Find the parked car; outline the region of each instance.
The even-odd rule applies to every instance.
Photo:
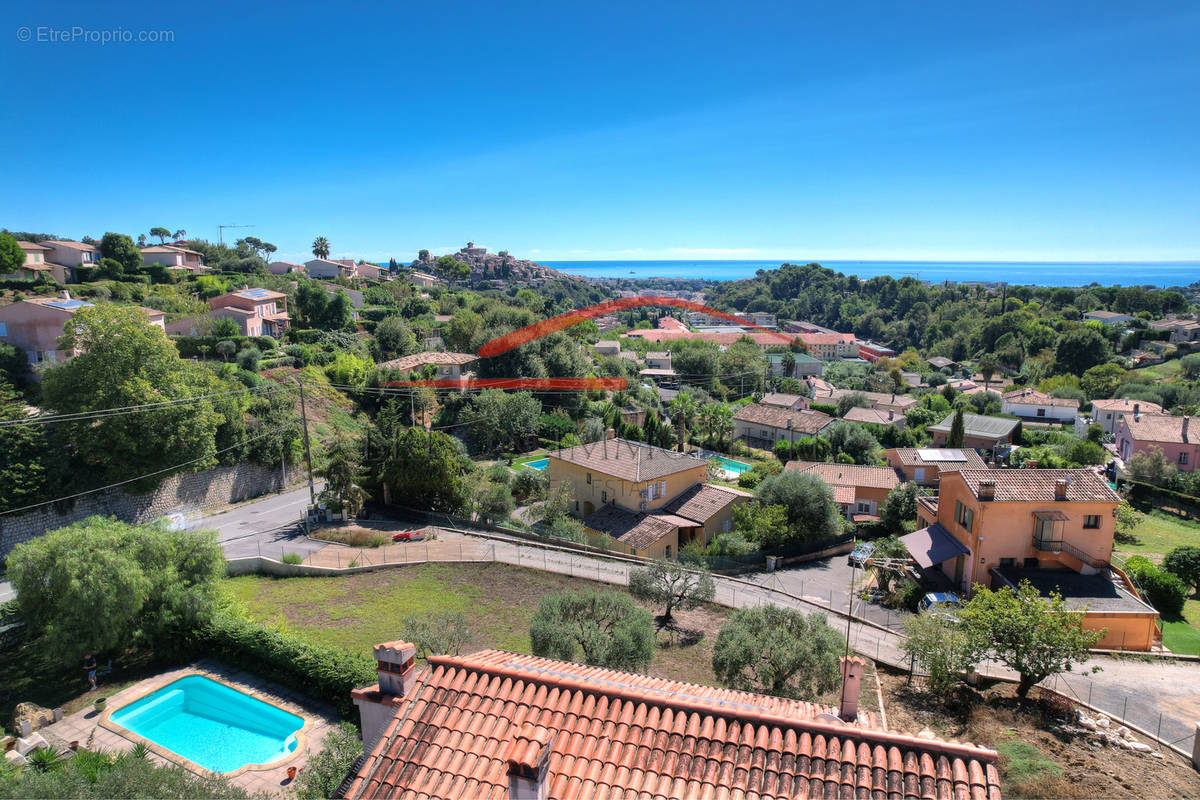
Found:
[[[410,531],[400,531],[392,535],[392,542],[399,542],[420,541],[424,539],[425,534],[423,530],[414,530]]]
[[[962,608],[961,598],[957,594],[950,592],[932,592],[925,595],[918,604],[919,613],[928,614],[956,624],[960,619],[956,612]]]
[[[849,556],[848,562],[850,566],[861,568],[865,567],[867,561],[874,551],[874,544],[867,542],[859,542]]]

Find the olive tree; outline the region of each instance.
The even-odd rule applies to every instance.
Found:
[[[415,645],[418,657],[427,658],[431,655],[458,655],[463,645],[470,641],[471,633],[465,616],[462,612],[442,611],[430,611],[406,616],[403,621],[401,636]]]
[[[966,634],[978,641],[987,643],[988,650],[994,658],[1020,674],[1017,695],[1023,699],[1032,687],[1048,677],[1067,671],[1088,659],[1089,651],[1102,636],[1104,631],[1085,630],[1082,626],[1084,612],[1069,610],[1059,592],[1043,597],[1031,583],[1022,580],[1018,590],[1006,585],[995,591],[979,585],[975,587],[975,594],[960,613]]]
[[[837,687],[840,679],[839,658],[845,648],[845,639],[829,626],[824,615],[816,613],[807,616],[793,609],[766,605],[736,609],[721,627],[714,647],[713,668],[719,682],[733,689],[758,692],[795,699],[812,699]]]
[[[559,591],[543,596],[530,625],[531,646],[535,655],[569,661],[580,658],[589,665],[616,669],[637,670],[645,667],[653,658],[655,642],[651,616],[646,610],[636,605],[628,594],[596,591]]]
[[[706,602],[711,602],[715,595],[715,586],[710,572],[705,569],[687,567],[677,561],[659,560],[646,566],[632,569],[629,573],[629,591],[636,599],[664,608],[662,616],[666,621],[672,619],[672,611],[677,608],[685,610],[692,609]]]
[[[905,636],[900,646],[912,661],[914,669],[919,669],[927,675],[928,687],[931,693],[944,696],[962,674],[979,662],[986,648],[964,629],[928,613],[910,616],[905,622]]]

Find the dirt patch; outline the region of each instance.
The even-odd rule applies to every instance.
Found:
[[[1074,718],[1074,707],[1054,695],[1041,695],[1037,689],[1022,703],[1015,696],[1011,683],[982,684],[978,691],[963,686],[948,698],[935,697],[908,683],[907,674],[880,668],[888,726],[894,731],[914,735],[927,728],[944,738],[970,742],[999,751],[1002,788],[1005,798],[1200,798],[1200,775],[1179,755],[1163,748],[1164,759],[1098,744],[1088,737],[1061,730],[1060,725]]]

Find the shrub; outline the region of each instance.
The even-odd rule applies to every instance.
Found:
[[[252,372],[258,372],[262,356],[262,352],[257,347],[251,346],[238,352],[235,359],[239,368]]]
[[[363,744],[354,725],[349,723],[343,723],[325,735],[321,752],[309,760],[299,775],[295,788],[297,800],[321,800],[332,797],[363,749]]]
[[[205,653],[231,665],[248,670],[261,677],[321,698],[335,705],[341,715],[350,716],[354,709],[350,695],[352,689],[373,683],[376,679],[375,663],[368,653],[351,653],[339,648],[310,643],[276,629],[266,628],[230,614],[217,614],[201,632]]]
[[[294,359],[297,367],[304,367],[309,363],[312,357],[312,351],[307,347],[303,345],[294,344],[284,347],[284,353]]]
[[[1141,556],[1134,556],[1127,560],[1127,566],[1143,592],[1146,600],[1164,616],[1177,617],[1181,614],[1188,595],[1188,587],[1179,576],[1158,566]]]
[[[544,498],[549,481],[542,471],[527,467],[521,467],[511,481],[511,488],[514,498],[519,502],[535,501]]]
[[[298,553],[292,552],[283,553],[282,560],[284,564],[298,565],[303,563],[303,556]]]
[[[1162,568],[1176,575],[1186,584],[1195,590],[1200,591],[1200,547],[1189,545],[1175,547],[1165,555]]]

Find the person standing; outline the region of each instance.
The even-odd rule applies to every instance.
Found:
[[[84,667],[89,685],[89,691],[93,691],[97,689],[97,661],[94,655],[90,653],[84,656]]]

